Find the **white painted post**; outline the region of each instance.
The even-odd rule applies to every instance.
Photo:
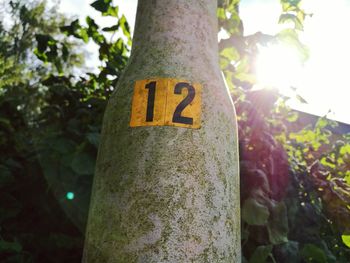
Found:
[[[236,263],[241,262],[240,249],[240,226],[238,145],[236,119],[233,104],[222,78],[218,63],[216,0],[139,0],[132,51],[129,63],[106,109],[91,202],[85,245],[83,262],[114,262],[118,263],[147,262],[181,263],[188,262],[222,262]],[[162,79],[179,79],[189,83],[199,83],[202,87],[201,103],[199,103],[200,116],[200,128],[171,126],[164,126],[164,122],[156,126],[130,127],[135,81],[153,79],[157,86]],[[147,96],[148,100],[134,102],[134,107],[145,107],[155,114],[154,105],[149,104],[152,97],[150,87],[140,86]],[[156,92],[152,100],[170,102],[163,96],[175,96],[169,83],[170,94],[166,95]],[[153,114],[148,120],[144,120],[145,125],[153,121]],[[183,110],[182,115],[192,115],[191,111]],[[189,96],[184,89],[183,93],[183,97]],[[198,115],[194,114],[193,119],[197,120]],[[164,104],[167,110],[168,104]]]

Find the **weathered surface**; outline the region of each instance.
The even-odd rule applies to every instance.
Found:
[[[240,262],[240,248],[238,152],[236,121],[233,105],[222,79],[218,64],[216,4],[216,0],[139,0],[135,34],[130,62],[113,95],[110,100],[106,111],[95,177],[87,231],[83,262],[182,262]],[[173,127],[129,127],[132,95],[135,80],[151,78],[162,77],[184,79],[203,84],[202,105],[202,128],[192,129]]]

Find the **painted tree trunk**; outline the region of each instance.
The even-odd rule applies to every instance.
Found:
[[[240,262],[240,226],[238,145],[236,119],[233,104],[222,78],[218,63],[216,0],[139,0],[133,44],[130,60],[106,109],[93,189],[87,229],[83,261],[88,263],[97,262],[172,262]],[[201,121],[199,129],[167,126],[130,127],[131,111],[135,81],[151,78],[168,78],[184,80],[202,85]]]

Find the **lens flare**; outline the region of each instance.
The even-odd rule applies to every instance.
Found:
[[[66,198],[69,200],[73,200],[75,196],[73,192],[67,192],[66,194]]]

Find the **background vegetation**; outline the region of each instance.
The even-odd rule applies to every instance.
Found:
[[[83,24],[57,13],[55,5],[49,11],[46,2],[37,0],[29,4],[24,1],[16,0],[0,5],[0,113],[0,262],[80,262],[82,253],[86,220],[103,113],[108,99],[127,61],[131,44],[130,29],[124,16],[119,14],[118,7],[113,5],[111,0],[97,0],[90,5],[104,16],[112,16],[116,22],[109,27],[102,28],[89,16]],[[335,139],[331,128],[337,124],[321,117],[316,124],[296,130],[289,129],[299,116],[286,106],[286,98],[274,91],[260,90],[254,92],[255,76],[254,62],[260,47],[281,43],[295,46],[303,59],[307,59],[307,48],[300,42],[298,37],[307,14],[301,9],[298,0],[281,0],[282,12],[279,22],[293,25],[273,36],[261,33],[245,36],[242,22],[239,17],[239,0],[220,0],[218,11],[220,29],[226,32],[227,38],[220,40],[220,63],[237,109],[239,124],[241,171],[242,242],[243,262],[255,263],[272,262],[350,262],[350,135],[344,135]],[[85,65],[83,48],[90,40],[98,45],[101,64],[97,73],[89,72]]]

